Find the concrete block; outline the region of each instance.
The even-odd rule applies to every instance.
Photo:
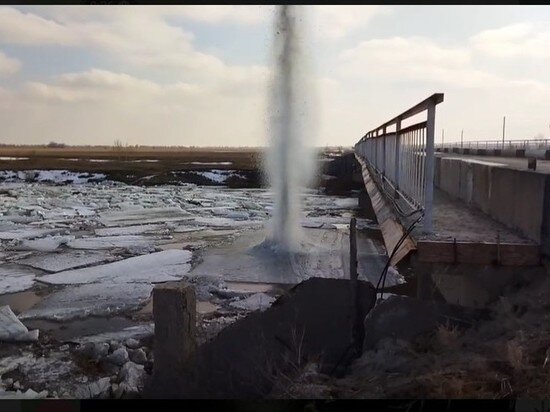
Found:
[[[543,219],[543,207],[546,176],[535,172],[523,171],[494,167],[491,172],[491,182],[489,206],[489,214],[497,220],[512,228],[519,230],[523,235],[536,242],[541,242],[541,227]]]
[[[489,166],[480,164],[472,164],[473,184],[472,199],[471,197],[472,205],[479,209],[485,213],[489,213],[489,196],[491,180],[490,179],[491,175]]]
[[[459,195],[459,199],[460,199],[467,204],[471,204],[472,200],[473,188],[473,178],[472,163],[468,162],[460,162],[460,174]]]
[[[185,370],[189,360],[196,350],[196,338],[197,334],[196,323],[196,300],[194,288],[185,282],[168,282],[156,286],[153,291],[153,312],[155,324],[154,347],[154,361],[153,379],[157,384],[162,386],[164,382],[169,382],[177,378],[174,371]]]
[[[516,171],[505,168],[495,167],[491,169],[491,182],[489,198],[489,213],[492,217],[510,227],[513,227],[515,209],[514,204],[514,198],[516,193],[515,188],[515,177]]]
[[[504,149],[502,150],[501,151],[500,156],[509,157],[517,157],[517,153],[516,149]]]
[[[550,151],[545,149],[528,149],[526,150],[525,151],[525,157],[533,157],[542,160],[547,160],[547,155]]]
[[[460,198],[460,183],[461,185],[460,177],[460,165],[461,161],[453,159],[443,158],[441,161],[440,171],[439,188],[447,193],[451,196],[455,198]]]
[[[518,228],[528,237],[536,242],[540,242],[541,227],[543,222],[545,187],[547,176],[543,174],[529,171],[517,171],[515,178],[515,194],[514,203],[515,209],[513,225]]]

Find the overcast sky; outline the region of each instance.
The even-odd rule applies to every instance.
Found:
[[[45,143],[52,141],[74,144],[112,144],[117,139],[129,144],[204,146],[261,146],[267,144],[267,110],[274,11],[273,6],[48,6],[0,7],[0,143]],[[352,145],[367,131],[436,92],[445,92],[445,101],[436,108],[436,142],[445,128],[445,141],[459,140],[463,128],[465,140],[502,138],[502,115],[507,115],[507,137],[518,139],[550,136],[550,6],[352,6],[305,6],[310,36],[306,44],[312,59],[312,76],[316,83],[318,134],[315,141],[320,145]]]

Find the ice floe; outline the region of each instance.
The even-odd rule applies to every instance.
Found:
[[[17,264],[20,264],[43,270],[47,272],[53,273],[95,264],[107,262],[116,259],[109,252],[101,250],[102,251],[83,251],[75,250],[73,251],[66,251],[58,253],[53,253],[45,255],[40,255],[18,260]]]
[[[31,239],[40,237],[45,236],[51,234],[56,234],[64,231],[64,229],[56,228],[58,229],[53,229],[21,227],[17,227],[16,229],[12,230],[4,231],[0,232],[0,240],[10,240]]]
[[[231,306],[241,309],[250,311],[254,311],[258,310],[262,311],[268,308],[275,300],[275,298],[264,293],[256,293],[244,299],[240,300],[230,303]]]
[[[179,207],[166,207],[162,208],[142,208],[130,210],[115,211],[103,213],[100,216],[101,223],[108,227],[117,226],[129,226],[139,224],[143,224],[180,221],[190,219],[190,213]]]
[[[103,228],[95,229],[95,234],[99,236],[107,236],[130,235],[134,235],[148,233],[158,233],[164,230],[168,227],[164,224],[144,224],[140,225],[121,227]]]
[[[0,294],[20,292],[32,288],[36,274],[31,269],[11,264],[6,264],[4,265],[0,265]]]
[[[64,271],[53,274],[41,276],[39,280],[46,283],[53,284],[80,284],[101,282],[108,283],[151,283],[180,280],[190,269],[190,261],[193,254],[188,251],[172,249],[145,255],[130,258],[107,264],[79,269]]]
[[[159,237],[150,237],[138,235],[122,235],[120,236],[110,236],[90,237],[86,237],[70,240],[67,244],[70,248],[77,249],[87,249],[94,250],[103,249],[122,248],[150,246],[154,243],[154,239],[158,241]]]
[[[44,238],[30,240],[26,239],[22,240],[18,245],[14,246],[14,249],[19,250],[27,250],[47,252],[51,252],[56,250],[62,245],[66,244],[71,241],[75,239],[75,236],[49,236]]]
[[[20,319],[45,319],[59,321],[63,321],[90,316],[109,316],[128,311],[136,310],[145,305],[149,298],[153,288],[152,284],[136,283],[103,284],[93,283],[76,286],[70,286],[47,296],[31,308],[20,315]]]
[[[100,333],[102,334],[91,335],[85,336],[75,339],[76,342],[82,344],[90,342],[93,343],[108,342],[112,340],[121,341],[131,338],[136,339],[141,339],[152,336],[154,333],[154,323],[149,323],[140,325],[127,327],[119,331]]]
[[[0,309],[0,341],[7,341],[5,342],[13,341],[17,342],[26,341],[38,341],[39,330],[35,330],[29,331],[25,325],[20,322],[9,306],[2,306]]]

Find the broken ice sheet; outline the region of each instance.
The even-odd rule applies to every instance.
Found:
[[[48,237],[36,239],[29,240],[24,238],[19,245],[14,246],[14,250],[24,250],[48,252],[52,252],[59,248],[60,245],[66,244],[76,238],[73,236],[48,236]]]
[[[251,227],[258,227],[263,225],[263,221],[256,220],[252,221],[247,220],[243,221],[238,221],[224,217],[197,217],[193,219],[193,223],[209,227],[216,228]]]
[[[270,307],[275,300],[275,298],[264,293],[256,293],[244,299],[240,300],[230,303],[231,306],[241,309],[250,311],[254,311],[258,310],[262,311]]]
[[[38,340],[38,330],[29,331],[25,325],[19,321],[16,315],[12,311],[8,305],[0,307],[0,341],[12,342],[33,341]]]
[[[182,250],[177,250],[173,249],[135,257],[103,265],[65,271],[39,277],[42,282],[53,284],[80,284],[97,282],[118,283],[150,283],[180,280],[190,269],[191,252]]]
[[[13,293],[23,291],[29,289],[34,285],[35,273],[30,269],[11,264],[4,265],[0,265],[0,294]]]
[[[71,240],[67,244],[70,248],[77,249],[89,249],[93,250],[102,249],[108,249],[122,247],[149,246],[153,244],[155,240],[159,240],[159,237],[150,237],[138,235],[123,235],[119,236],[111,236],[89,237],[80,238]]]
[[[66,229],[41,229],[22,227],[18,227],[12,230],[4,231],[0,232],[0,240],[10,240],[31,239],[52,234],[56,234],[64,231]]]
[[[129,226],[139,224],[159,223],[163,222],[189,220],[190,213],[178,207],[158,207],[156,208],[142,208],[135,210],[111,211],[100,214],[100,220],[106,227],[120,226]]]
[[[20,315],[20,319],[45,319],[59,321],[63,321],[90,316],[111,316],[119,313],[136,310],[145,305],[149,298],[153,288],[152,284],[134,283],[94,283],[77,286],[69,286],[58,292],[51,293],[34,306]]]
[[[75,268],[102,263],[116,259],[109,252],[100,250],[101,251],[80,251],[69,251],[57,253],[53,253],[45,255],[33,256],[29,258],[19,260],[18,263],[53,273]]]
[[[154,333],[154,323],[149,323],[125,328],[119,331],[111,332],[107,332],[99,334],[86,336],[74,339],[77,343],[83,344],[89,342],[95,343],[104,342],[108,342],[112,340],[123,341],[130,338],[141,339],[152,336]]]
[[[110,236],[131,235],[135,235],[147,233],[157,233],[167,228],[167,226],[163,224],[143,224],[145,225],[140,225],[121,227],[103,228],[95,229],[95,234],[98,236]]]

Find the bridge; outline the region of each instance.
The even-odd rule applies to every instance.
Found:
[[[354,154],[359,165],[365,189],[362,198],[378,221],[391,264],[401,269],[411,268],[416,275],[418,295],[424,297],[440,294],[448,300],[471,306],[481,306],[502,292],[507,286],[534,271],[540,270],[550,255],[550,161],[546,160],[545,143],[535,146],[519,142],[490,146],[488,142],[477,148],[434,145],[436,106],[444,102],[444,94],[437,93],[366,133],[355,145]],[[532,166],[531,157],[538,157],[536,171]]]

